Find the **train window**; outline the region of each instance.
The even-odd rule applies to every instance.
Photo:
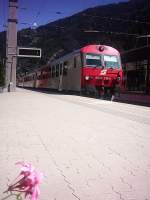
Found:
[[[51,67],[49,65],[48,70],[48,78],[52,77],[51,76]]]
[[[68,63],[69,62],[65,61],[63,67],[63,75],[66,76],[68,71]]]
[[[52,77],[55,77],[55,66],[52,66]]]
[[[106,68],[110,68],[114,69],[115,68],[119,68],[120,66],[119,61],[117,56],[111,55],[104,55],[104,63]]]
[[[84,54],[81,52],[80,54],[81,66],[84,66]]]
[[[77,66],[77,57],[74,57],[74,68],[78,67]]]
[[[45,79],[49,78],[48,77],[48,73],[49,72],[45,71],[44,76]]]
[[[52,66],[50,66],[49,69],[49,77],[52,77]]]
[[[54,67],[54,77],[56,77],[56,64]]]
[[[42,75],[42,79],[45,79],[45,72],[43,70]]]
[[[49,70],[48,73],[47,77],[50,78],[51,76],[51,74]]]
[[[38,71],[37,73],[36,77],[37,75],[37,80],[41,79],[40,78],[39,75],[40,75]]]
[[[101,56],[102,55],[94,54],[86,54],[86,65],[90,67],[102,67]]]
[[[42,70],[39,77],[41,81],[42,78]]]
[[[43,71],[41,71],[40,78],[41,79],[43,79]]]
[[[49,77],[49,72],[47,72],[46,77],[47,80]]]
[[[56,67],[56,77],[60,76],[59,75],[59,64],[57,64]]]
[[[63,64],[61,62],[60,67],[60,75],[62,75],[63,68]]]
[[[45,80],[46,79],[48,78],[48,73],[46,72],[44,76],[45,76]]]

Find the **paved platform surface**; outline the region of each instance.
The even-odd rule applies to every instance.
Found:
[[[17,92],[0,94],[0,199],[5,196],[1,193],[6,189],[6,185],[10,183],[18,173],[19,169],[13,164],[20,159],[32,163],[38,169],[44,173],[44,179],[41,188],[40,200],[138,200],[150,200],[150,108],[146,107],[124,104],[77,96],[67,95],[47,94],[20,89]]]

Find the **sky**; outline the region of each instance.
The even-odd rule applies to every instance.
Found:
[[[106,5],[111,3],[115,3],[127,1],[128,0],[18,0],[19,4],[18,15],[18,28],[19,30],[24,28],[38,26],[49,23],[58,19],[73,15],[74,14],[86,9],[100,5]],[[6,28],[2,25],[6,25],[7,21],[8,12],[8,0],[0,0],[0,31],[2,31]]]

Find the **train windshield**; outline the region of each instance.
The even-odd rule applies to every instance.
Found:
[[[114,55],[104,55],[104,64],[105,68],[112,68],[113,69],[120,68],[120,62],[118,57]]]
[[[102,67],[101,56],[102,55],[92,54],[86,54],[86,65],[90,67]]]

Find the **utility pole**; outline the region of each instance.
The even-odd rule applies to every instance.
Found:
[[[5,78],[6,76],[5,82],[6,90],[10,92],[15,91],[16,87],[16,74],[17,56],[17,22],[18,22],[17,18],[18,0],[9,0],[9,9],[7,33],[6,40],[6,71]]]

